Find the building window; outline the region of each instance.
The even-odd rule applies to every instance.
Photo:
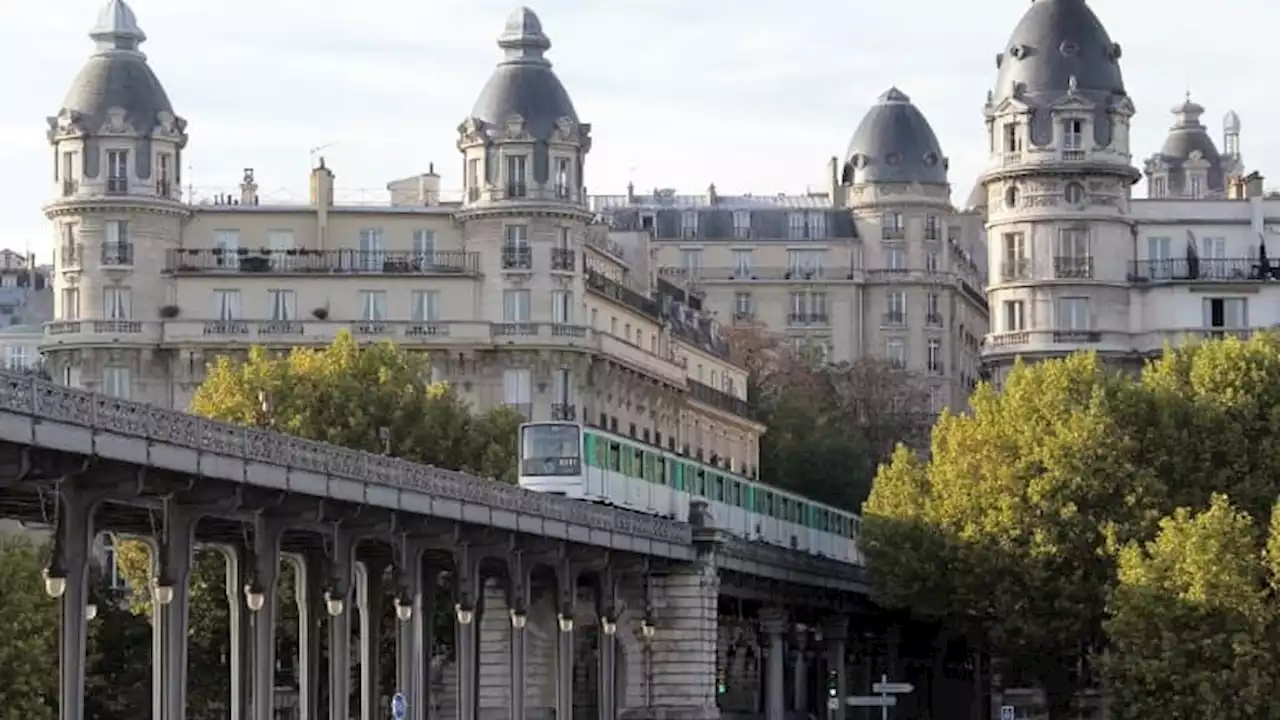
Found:
[[[119,220],[106,220],[104,227],[104,236],[101,261],[103,266],[132,265],[132,246],[129,240],[128,225],[127,221]]]
[[[157,153],[157,169],[156,192],[157,196],[164,198],[172,197],[174,188],[172,187],[171,176],[172,156],[167,153]]]
[[[938,293],[934,292],[929,292],[926,297],[926,324],[935,327],[940,327],[943,325],[942,316],[940,310],[940,297]]]
[[[558,290],[551,293],[552,309],[552,322],[556,324],[573,324],[573,297],[572,292],[563,290]]]
[[[359,300],[361,308],[361,320],[365,322],[382,322],[386,321],[387,303],[387,292],[378,290],[361,290],[359,294]]]
[[[213,291],[215,317],[221,321],[232,321],[240,319],[241,315],[240,291],[236,289],[218,289]]]
[[[1151,178],[1149,186],[1149,197],[1155,199],[1164,198],[1167,194],[1167,181],[1166,177],[1161,176]]]
[[[1021,152],[1022,146],[1018,123],[1008,123],[1003,126],[1003,144],[1004,152],[1009,153],[1017,153]]]
[[[506,156],[506,197],[513,198],[522,198],[527,196],[527,157],[523,155]]]
[[[359,257],[358,268],[368,272],[377,272],[383,268],[385,256],[385,249],[383,232],[379,229],[364,229],[359,232]]]
[[[1020,300],[1010,300],[1004,302],[1004,330],[1008,332],[1015,332],[1024,331],[1026,328],[1025,322],[1024,301]]]
[[[1204,316],[1204,327],[1211,328],[1243,329],[1248,327],[1248,307],[1246,298],[1207,298],[1203,300]]]
[[[1026,253],[1026,245],[1024,233],[1019,232],[1003,234],[1003,258],[1002,277],[1006,280],[1014,280],[1025,279],[1028,275],[1028,259]]]
[[[943,372],[943,364],[941,339],[937,338],[930,338],[927,342],[927,367],[928,371],[935,374],[939,374]]]
[[[907,260],[906,249],[899,247],[890,247],[885,249],[886,269],[892,271],[905,271],[907,268]]]
[[[1189,176],[1189,196],[1193,199],[1202,199],[1204,192],[1204,179],[1201,174],[1197,173]]]
[[[941,264],[940,253],[936,251],[927,251],[925,257],[925,268],[928,273],[937,273],[941,271],[940,264]]]
[[[1056,278],[1091,278],[1093,273],[1091,261],[1089,235],[1086,228],[1064,228],[1059,231],[1055,250],[1054,267]]]
[[[886,340],[886,359],[892,366],[903,369],[906,365],[906,345],[904,340],[900,338],[890,338]]]
[[[131,374],[129,368],[116,366],[107,366],[103,370],[102,392],[110,397],[127,400],[131,397]]]
[[[109,320],[129,320],[131,315],[131,297],[129,287],[104,287],[103,294],[103,318]]]
[[[882,215],[881,223],[882,233],[882,239],[905,239],[905,220],[903,214],[899,212],[887,212]]]
[[[823,239],[827,238],[826,219],[825,213],[819,212],[810,212],[807,217],[808,229],[808,237],[811,239]]]
[[[80,296],[78,288],[64,288],[61,292],[61,304],[59,318],[65,321],[75,321],[80,319]]]
[[[213,231],[213,253],[216,267],[224,269],[238,269],[239,261],[238,251],[240,244],[240,234],[238,230],[224,230]]]
[[[555,169],[555,194],[557,199],[563,200],[567,200],[571,198],[570,185],[570,159],[561,157],[556,159]]]
[[[889,291],[886,296],[886,312],[884,320],[884,325],[897,326],[905,325],[906,321],[907,303],[906,293],[902,291]]]
[[[1062,139],[1062,146],[1064,150],[1079,150],[1083,148],[1083,122],[1078,119],[1068,119],[1063,122],[1062,127],[1063,136]]]
[[[553,378],[553,403],[562,406],[569,406],[573,404],[573,382],[572,370],[569,368],[559,368],[554,371]],[[552,419],[574,419],[562,417]]]
[[[467,160],[467,168],[466,185],[468,200],[473,202],[479,199],[481,190],[480,173],[480,160],[475,158]]]
[[[27,369],[31,363],[31,359],[26,346],[16,345],[5,346],[5,364],[8,370],[21,371]]]
[[[128,192],[128,150],[107,150],[107,193],[112,194],[122,194]]]
[[[820,277],[823,269],[825,256],[824,251],[790,250],[788,254],[789,271],[793,277],[801,276],[808,278]]]
[[[734,298],[735,317],[745,317],[752,315],[752,297],[750,292],[736,292]]]
[[[789,224],[789,239],[794,240],[802,240],[807,239],[807,230],[806,217],[805,213],[799,212],[794,212],[789,214],[788,218]]]
[[[930,241],[937,241],[941,240],[941,225],[939,217],[934,215],[928,215],[925,219],[925,224],[924,239]]]
[[[1072,182],[1066,185],[1064,194],[1065,200],[1068,205],[1079,207],[1085,205],[1086,194],[1083,184]]]
[[[412,249],[413,256],[418,262],[419,270],[428,268],[434,264],[436,252],[436,234],[434,230],[418,229],[413,232]]]
[[[297,320],[296,303],[296,296],[294,290],[280,289],[268,290],[271,320],[275,322],[290,322]]]
[[[748,250],[733,250],[734,273],[736,278],[744,278],[749,277],[752,273],[752,251]]]
[[[411,292],[411,305],[412,321],[417,322],[436,322],[439,318],[439,291],[432,290],[424,291],[419,290]]]
[[[508,368],[504,370],[503,379],[504,404],[511,406],[519,411],[529,418],[531,414],[532,394],[532,371],[528,368]]]
[[[268,247],[270,264],[272,268],[279,271],[291,269],[293,262],[291,254],[295,249],[295,239],[293,230],[269,230],[268,235]]]
[[[751,237],[751,211],[739,210],[734,212],[732,217],[733,227],[733,237],[739,239],[746,239]]]
[[[1086,330],[1090,329],[1091,322],[1088,299],[1083,297],[1066,297],[1055,300],[1055,328],[1059,330]]]
[[[529,323],[531,294],[529,290],[503,290],[503,323]]]
[[[680,253],[681,266],[689,276],[695,276],[699,274],[702,266],[702,250],[698,249],[682,249]]]
[[[683,211],[681,218],[681,236],[688,238],[698,237],[699,223],[698,211]]]
[[[504,229],[504,237],[502,255],[502,269],[532,270],[532,253],[528,238],[528,228],[524,225],[507,225]]]

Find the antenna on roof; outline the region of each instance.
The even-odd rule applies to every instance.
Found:
[[[316,167],[316,161],[318,153],[337,144],[339,141],[331,141],[315,147],[314,147],[309,150],[309,165],[312,170]]]

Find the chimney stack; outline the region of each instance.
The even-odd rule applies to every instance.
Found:
[[[240,186],[240,204],[246,206],[255,206],[259,205],[258,187],[255,181],[255,172],[253,168],[245,168]]]
[[[326,167],[324,159],[321,155],[317,167],[312,170],[310,186],[310,202],[313,207],[332,207],[334,196],[334,174]]]

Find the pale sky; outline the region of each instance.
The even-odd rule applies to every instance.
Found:
[[[900,0],[869,2],[850,0],[543,0],[532,5],[553,45],[548,54],[584,122],[593,124],[594,146],[585,171],[590,193],[623,193],[629,179],[642,191],[660,187],[701,194],[714,181],[720,194],[798,192],[823,189],[827,159],[842,152],[868,106],[889,86],[900,86],[925,113],[950,158],[954,201],[963,203],[981,167],[985,149],[981,108],[996,75],[995,62],[1029,0]],[[263,194],[306,193],[310,148],[333,142],[324,152],[341,191],[384,188],[386,181],[423,172],[434,161],[446,190],[461,187],[456,132],[501,54],[495,42],[512,2],[500,0],[129,0],[149,40],[142,46],[178,112],[190,122],[184,184],[232,190],[245,167],[255,167]],[[1138,107],[1133,142],[1139,160],[1157,151],[1187,88],[1207,110],[1204,120],[1221,148],[1221,118],[1229,108],[1240,113],[1244,162],[1253,170],[1280,172],[1280,134],[1261,130],[1280,113],[1266,68],[1280,67],[1280,6],[1273,0],[1092,0],[1091,5],[1124,51],[1121,63],[1129,93]],[[96,17],[100,0],[5,1],[0,32],[0,80],[9,91],[0,111],[0,236],[0,245],[50,256],[51,232],[39,208],[53,189],[45,117],[56,114],[70,82],[93,48],[86,34]]]

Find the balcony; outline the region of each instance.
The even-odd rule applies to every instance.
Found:
[[[491,337],[495,344],[526,344],[572,346],[585,346],[589,328],[579,325],[555,323],[503,322],[491,324]]]
[[[658,272],[661,277],[670,277],[684,280],[696,278],[699,282],[714,281],[735,281],[739,282],[822,281],[827,282],[857,280],[857,272],[854,268],[846,267],[805,266],[785,267],[781,266],[767,267],[733,266],[735,267],[699,267],[695,270],[678,267],[661,267]]]
[[[983,340],[982,353],[984,357],[998,356],[1005,357],[1036,353],[1046,353],[1061,355],[1085,348],[1104,353],[1119,353],[1127,355],[1135,349],[1133,337],[1128,332],[1087,328],[1051,328],[1047,329],[1008,331],[990,334]]]
[[[906,313],[897,311],[885,312],[882,318],[882,326],[889,327],[902,327],[906,325]]]
[[[315,250],[305,249],[271,250],[225,249],[219,248],[201,249],[187,248],[168,251],[164,272],[179,274],[225,274],[248,273],[270,275],[476,275],[479,269],[479,254],[474,252],[448,251],[424,253],[347,250]]]
[[[502,269],[507,270],[520,270],[524,271],[531,270],[533,266],[532,259],[532,249],[526,246],[508,246],[503,248],[501,257]]]
[[[904,240],[906,237],[906,231],[905,227],[893,227],[882,227],[882,240]]]
[[[556,184],[554,187],[554,195],[557,200],[567,200],[571,199],[571,190],[569,186],[565,184]]]
[[[130,243],[110,243],[103,245],[101,255],[101,266],[106,267],[132,266],[134,262],[134,246]]]
[[[929,375],[940,376],[945,375],[945,365],[940,362],[933,362],[928,364],[927,368]]]
[[[577,410],[576,405],[565,403],[554,403],[551,407],[551,420],[556,421],[575,422],[577,419]]]
[[[1094,271],[1091,257],[1053,257],[1054,279],[1092,279]]]
[[[507,183],[505,190],[505,198],[525,198],[528,194],[528,186],[524,183]]]
[[[1030,279],[1030,263],[1028,258],[1022,257],[1005,258],[1000,269],[1000,276],[1003,282],[1024,281]]]
[[[121,177],[108,177],[106,184],[106,193],[109,195],[120,195],[127,194],[129,187],[127,178]]]
[[[79,191],[79,183],[75,180],[63,180],[61,184],[61,192],[63,197],[68,197],[73,196]]]
[[[789,313],[787,322],[788,326],[793,327],[825,326],[829,324],[829,318],[826,312],[809,312],[805,313]]]
[[[944,322],[942,314],[937,312],[926,313],[926,325],[930,327],[943,327]]]
[[[173,184],[167,180],[157,180],[155,190],[157,197],[169,199],[176,199],[177,195],[174,190]]]
[[[695,401],[704,404],[745,419],[752,419],[752,415],[747,401],[700,382],[688,380],[689,397]]]
[[[596,331],[591,333],[591,348],[607,357],[612,361],[626,366],[635,371],[660,380],[676,387],[685,387],[686,371],[670,357],[655,354],[629,341],[609,333]]]
[[[575,262],[576,255],[574,251],[562,248],[553,248],[551,251],[551,269],[554,271],[573,271],[576,269]]]
[[[90,320],[81,319],[56,321],[45,323],[43,346],[112,345],[116,346],[140,343],[148,345],[155,344],[161,323],[122,319],[112,319]]]
[[[1269,262],[1265,266],[1254,258],[1189,258],[1170,259],[1166,258],[1131,261],[1127,278],[1131,281],[1154,283],[1181,282],[1260,282],[1280,279],[1280,266]]]
[[[627,306],[655,320],[661,320],[660,307],[657,302],[595,271],[588,270],[586,274],[586,289]]]

